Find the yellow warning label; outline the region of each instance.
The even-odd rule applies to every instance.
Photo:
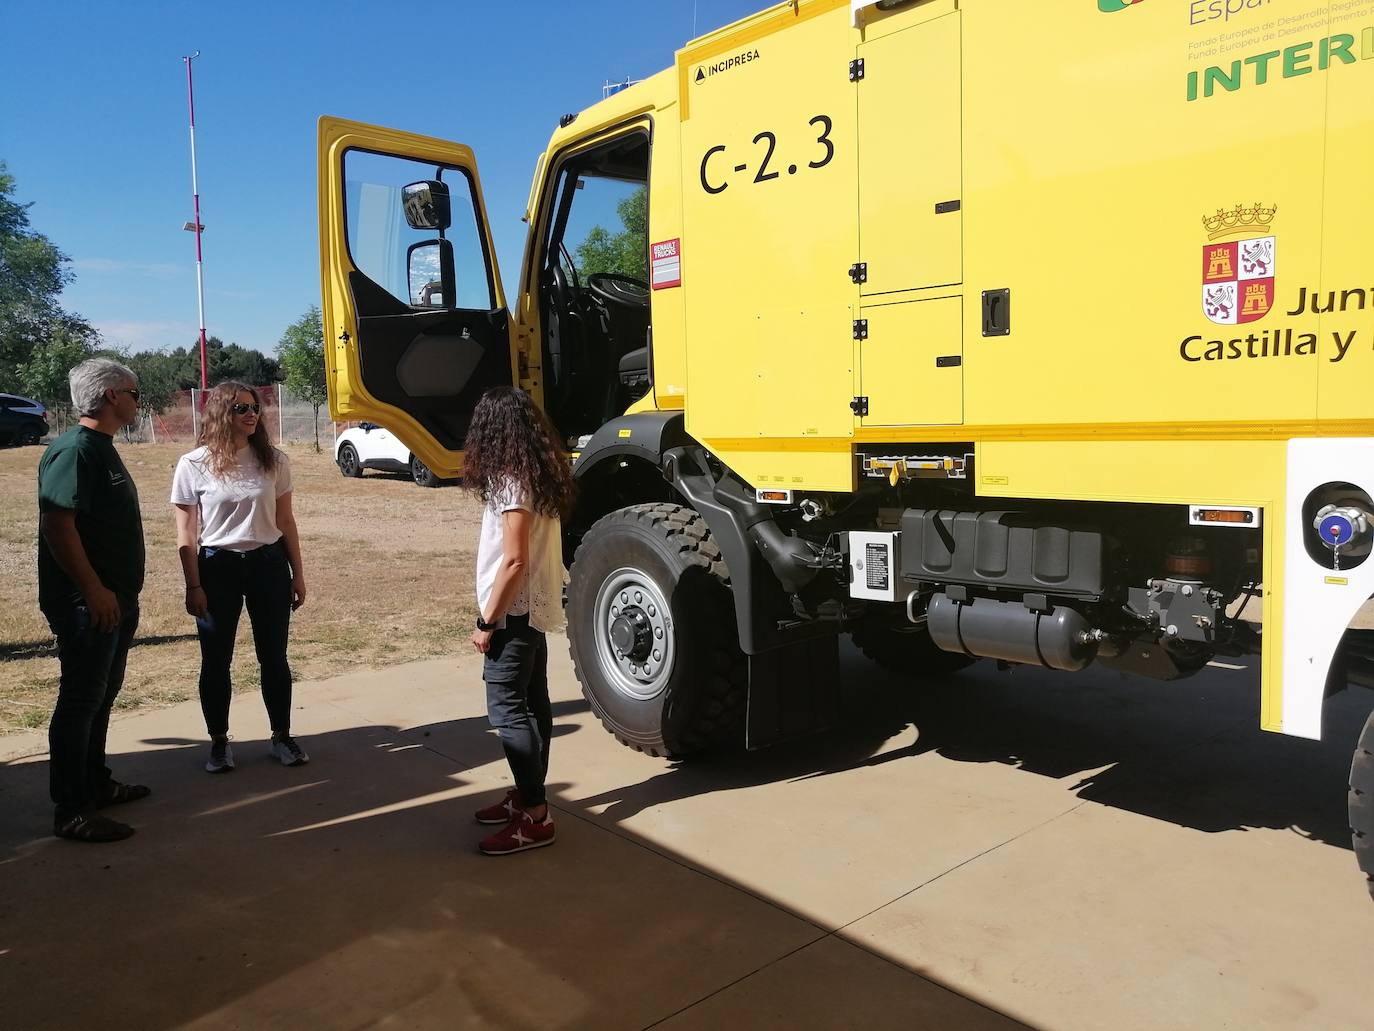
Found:
[[[619,438],[623,439],[627,439],[632,437],[632,430],[628,429],[621,429],[618,434]]]
[[[1348,586],[1349,582],[1348,578],[1329,576],[1325,578],[1325,583],[1331,585]]]

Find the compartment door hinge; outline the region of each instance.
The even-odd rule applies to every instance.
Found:
[[[868,319],[858,319],[853,321],[853,339],[861,341],[868,338]]]
[[[862,261],[851,266],[849,270],[849,276],[854,284],[863,284],[868,281],[867,264]]]
[[[849,62],[849,81],[856,82],[865,79],[865,61],[862,57]]]
[[[857,396],[850,403],[850,407],[854,414],[859,417],[866,417],[869,413],[869,398],[866,396]]]

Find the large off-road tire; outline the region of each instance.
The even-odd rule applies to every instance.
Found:
[[[742,745],[747,689],[747,661],[739,646],[728,572],[703,518],[688,508],[666,503],[632,505],[601,518],[584,536],[571,567],[567,609],[569,645],[575,672],[593,712],[621,743],[656,756],[678,757]]]
[[[873,619],[866,619],[853,626],[850,631],[854,643],[866,657],[888,671],[906,676],[927,679],[956,672],[969,666],[978,660],[967,655],[945,651],[937,647],[923,628],[899,629],[890,623]]]
[[[344,443],[339,450],[337,463],[341,473],[344,477],[355,478],[362,476],[362,465],[356,450],[352,444]]]
[[[1354,850],[1359,864],[1368,879],[1370,894],[1374,899],[1374,712],[1371,712],[1355,750],[1350,774],[1348,803]]]

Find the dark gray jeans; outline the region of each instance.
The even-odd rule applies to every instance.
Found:
[[[498,732],[522,802],[526,807],[543,805],[546,801],[545,788],[552,732],[552,713],[547,679],[548,646],[544,633],[529,626],[528,616],[507,616],[505,628],[495,631],[485,658],[483,678],[486,684],[489,723]]]
[[[42,604],[42,610],[57,639],[60,668],[58,700],[49,727],[50,757],[50,794],[60,819],[94,807],[112,776],[106,764],[106,742],[111,710],[123,684],[128,653],[139,622],[138,600],[120,598],[121,622],[112,632],[103,633],[93,628],[85,605],[79,597],[65,603]]]

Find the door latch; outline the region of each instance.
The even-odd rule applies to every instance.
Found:
[[[1005,336],[1010,334],[1010,289],[999,289],[982,292],[982,333],[983,337]]]

